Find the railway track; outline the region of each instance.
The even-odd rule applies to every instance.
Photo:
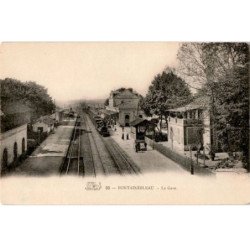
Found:
[[[133,161],[113,139],[109,137],[103,138],[96,129],[90,118],[88,114],[82,113],[81,118],[77,118],[74,127],[70,141],[69,147],[64,161],[61,168],[61,174],[71,175],[70,174],[83,176],[90,177],[95,177],[101,175],[111,175],[118,174],[122,175],[131,174],[139,174],[140,170],[136,164]]]
[[[113,158],[117,168],[121,174],[138,174],[140,173],[140,169],[139,168],[133,161],[123,150],[112,138],[103,138],[105,142],[105,145],[109,152],[112,157]]]
[[[79,175],[83,175],[83,163],[81,155],[81,138],[80,140],[81,135],[81,131],[80,126],[81,122],[80,121],[77,117],[74,127],[70,141],[67,153],[61,168],[61,174],[65,174],[70,175],[70,174]]]
[[[96,177],[95,161],[94,158],[92,151],[91,144],[91,138],[90,134],[91,132],[88,127],[86,123],[86,119],[82,117],[83,133],[81,138],[82,140],[83,159],[84,171],[84,176],[89,176]]]
[[[92,148],[94,148],[94,152],[96,151],[99,157],[104,174],[122,174],[120,175],[127,174],[138,174],[140,173],[140,169],[138,167],[133,161],[122,149],[113,139],[109,137],[103,138],[98,132],[90,119],[87,114],[84,114],[84,118],[89,128],[93,132],[91,133],[92,139]]]
[[[94,126],[88,115],[84,113],[83,116],[83,120],[84,118],[86,129],[91,132],[89,133],[88,134],[89,148],[91,149],[91,153],[93,158],[93,166],[95,170],[95,174],[98,175],[102,175],[117,174],[118,172],[112,159],[108,152],[100,135]]]

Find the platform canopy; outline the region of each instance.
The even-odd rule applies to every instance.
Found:
[[[139,117],[137,118],[133,121],[130,123],[130,127],[131,126],[135,127],[143,125],[146,126],[150,125],[154,125],[156,124],[146,119],[144,119]]]
[[[146,121],[146,120],[143,119],[138,117],[139,118],[137,118],[133,121],[129,124],[134,127]]]

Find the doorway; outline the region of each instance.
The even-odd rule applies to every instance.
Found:
[[[127,114],[126,116],[125,114],[125,126],[129,126],[130,118],[131,117]]]

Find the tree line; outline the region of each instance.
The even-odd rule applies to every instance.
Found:
[[[24,82],[14,79],[10,78],[6,78],[2,80],[0,78],[1,102],[1,109],[4,115],[2,119],[8,116],[9,109],[12,107],[16,107],[16,114],[11,114],[16,117],[18,114],[23,112],[22,108],[27,106],[26,112],[29,111],[30,119],[34,120],[44,115],[51,114],[55,109],[55,105],[51,97],[48,93],[46,88],[32,81]]]

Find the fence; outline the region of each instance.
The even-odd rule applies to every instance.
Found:
[[[210,174],[212,173],[210,170],[206,169],[198,164],[197,163],[197,162],[190,158],[186,156],[184,156],[180,154],[161,144],[157,143],[154,141],[146,137],[146,140],[147,144],[151,146],[151,147],[170,159],[179,164],[185,169],[190,172],[192,167],[194,169],[194,173],[206,174]]]

